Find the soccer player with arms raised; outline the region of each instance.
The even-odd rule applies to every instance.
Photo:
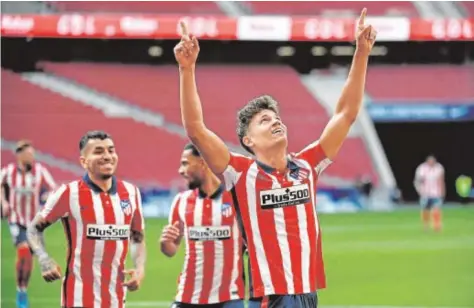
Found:
[[[141,206],[141,197],[138,188],[127,182],[118,180],[114,175],[119,160],[111,136],[101,131],[90,131],[82,137],[79,144],[80,152],[80,161],[86,172],[82,179],[62,186],[50,195],[43,209],[35,218],[28,228],[28,240],[39,261],[43,278],[49,282],[59,279],[61,275],[58,265],[51,259],[40,239],[40,235],[49,226],[61,218],[68,244],[67,266],[63,280],[61,302],[61,306],[66,308],[79,307],[98,308],[102,307],[121,308],[125,306],[126,288],[131,291],[137,290],[144,276],[146,252],[144,237],[144,223]],[[124,264],[129,248],[129,244],[135,268],[124,272]],[[126,275],[131,276],[124,282]]]
[[[173,257],[179,248],[182,238],[185,238],[186,254],[182,272],[179,277],[178,284],[178,291],[172,308],[190,308],[194,307],[225,308],[244,308],[243,300],[245,293],[245,286],[243,268],[243,254],[242,250],[243,242],[236,218],[231,194],[225,190],[221,182],[211,171],[193,144],[187,144],[182,154],[179,172],[188,183],[189,190],[178,194],[173,201],[169,219],[169,225],[165,226],[160,240],[161,250],[166,256]]]
[[[226,187],[234,196],[237,214],[241,220],[250,258],[250,273],[253,286],[251,296],[257,300],[251,303],[251,307],[283,307],[288,308],[313,307],[317,305],[317,290],[326,287],[322,257],[320,229],[315,209],[315,194],[318,177],[336,156],[357,116],[362,104],[369,55],[375,40],[376,33],[372,26],[365,26],[365,8],[360,16],[356,35],[357,45],[349,75],[334,114],[318,140],[312,143],[296,155],[288,155],[287,150],[288,141],[286,128],[281,119],[277,102],[269,96],[255,98],[239,111],[237,132],[242,146],[257,159],[230,153],[223,141],[204,125],[202,109],[195,81],[195,66],[199,50],[199,43],[195,37],[190,37],[184,24],[182,24],[182,40],[175,48],[175,56],[179,65],[181,109],[183,124],[189,137],[196,146],[212,171],[221,177]]]

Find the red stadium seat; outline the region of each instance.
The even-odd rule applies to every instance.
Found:
[[[290,151],[298,151],[319,136],[328,120],[327,113],[302,84],[296,72],[285,66],[203,66],[198,69],[198,82],[201,99],[204,106],[205,118],[207,125],[225,140],[238,144],[235,131],[237,111],[250,99],[263,94],[271,94],[279,101],[284,121],[289,128]],[[180,125],[181,121],[179,106],[178,73],[175,66],[162,66],[158,67],[135,65],[120,65],[81,63],[62,64],[58,63],[43,63],[45,70],[74,80],[80,83],[142,107],[164,115],[167,121]],[[367,173],[376,177],[374,169],[371,165],[371,160],[361,139],[350,139],[346,143],[338,159],[338,163],[328,169],[328,174],[347,179],[353,179],[358,175]]]
[[[367,90],[374,100],[380,102],[385,101],[403,101],[403,103],[420,103],[425,102],[446,104],[452,102],[459,103],[472,101],[474,97],[474,67],[470,66],[446,66],[405,66],[373,67],[369,68],[367,80]]]
[[[464,6],[464,7],[468,13],[471,18],[474,17],[474,1],[460,1],[462,2],[458,2],[458,4]]]
[[[76,12],[111,12],[134,13],[158,13],[181,14],[222,14],[219,8],[214,1],[195,2],[191,1],[52,1],[51,4],[61,11]]]
[[[32,140],[37,148],[41,151],[72,162],[78,162],[79,156],[78,141],[87,130],[104,130],[110,133],[114,138],[120,158],[118,175],[139,183],[156,183],[166,186],[175,179],[180,178],[177,172],[179,164],[179,159],[185,140],[168,132],[141,124],[129,119],[107,118],[100,112],[91,107],[85,106],[60,95],[38,87],[22,80],[18,75],[2,70],[2,137],[12,141],[24,138]]]
[[[243,4],[247,4],[254,14],[267,14],[290,15],[320,15],[326,13],[340,13],[358,15],[363,8],[366,7],[370,15],[382,15],[393,14],[413,16],[417,16],[418,14],[416,8],[411,1],[365,1],[359,2],[337,1],[274,1],[270,2],[262,1],[247,1]]]

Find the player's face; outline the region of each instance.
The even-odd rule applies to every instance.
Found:
[[[84,149],[81,158],[80,158],[82,166],[91,174],[95,177],[99,179],[107,179],[113,176],[115,172],[118,162],[118,158],[113,141],[110,139],[101,140],[99,139],[93,139],[89,140]]]
[[[433,157],[431,156],[427,158],[427,163],[432,166],[436,163],[436,159]]]
[[[192,154],[192,150],[185,150],[182,154],[179,171],[180,175],[185,179],[188,185],[189,189],[193,189],[197,188],[201,185],[203,173],[204,171],[202,158],[196,156]]]
[[[254,116],[250,122],[247,135],[244,139],[244,143],[246,144],[256,152],[279,146],[287,147],[287,128],[281,121],[280,117],[274,112],[270,110],[263,110]]]
[[[27,146],[29,147],[24,148],[21,152],[17,154],[18,159],[22,164],[26,165],[30,165],[32,164],[34,160],[35,154],[34,148],[31,146]]]

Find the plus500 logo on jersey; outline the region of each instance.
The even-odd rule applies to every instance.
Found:
[[[231,235],[231,230],[230,226],[207,226],[209,227],[201,226],[192,226],[194,227],[189,227],[188,231],[188,235],[190,240],[198,241],[221,240],[230,239]]]
[[[302,184],[300,185],[296,185],[291,187],[260,191],[260,201],[262,209],[271,209],[292,206],[300,204],[304,204],[310,202],[310,193],[308,184]]]
[[[88,224],[87,227],[86,234],[88,239],[101,240],[124,240],[129,239],[130,235],[130,225],[102,225]]]

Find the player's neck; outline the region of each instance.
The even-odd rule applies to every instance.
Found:
[[[286,170],[287,166],[287,154],[286,149],[281,149],[283,150],[277,151],[273,150],[267,154],[268,153],[262,154],[264,153],[256,153],[256,157],[258,161],[278,171],[283,172]]]
[[[111,189],[113,182],[111,177],[107,179],[98,179],[93,176],[94,175],[89,174],[89,177],[92,182],[100,188],[101,188],[102,191],[107,192]]]
[[[203,180],[200,187],[200,190],[208,196],[212,196],[219,188],[221,184],[220,180],[213,174],[209,173]]]

